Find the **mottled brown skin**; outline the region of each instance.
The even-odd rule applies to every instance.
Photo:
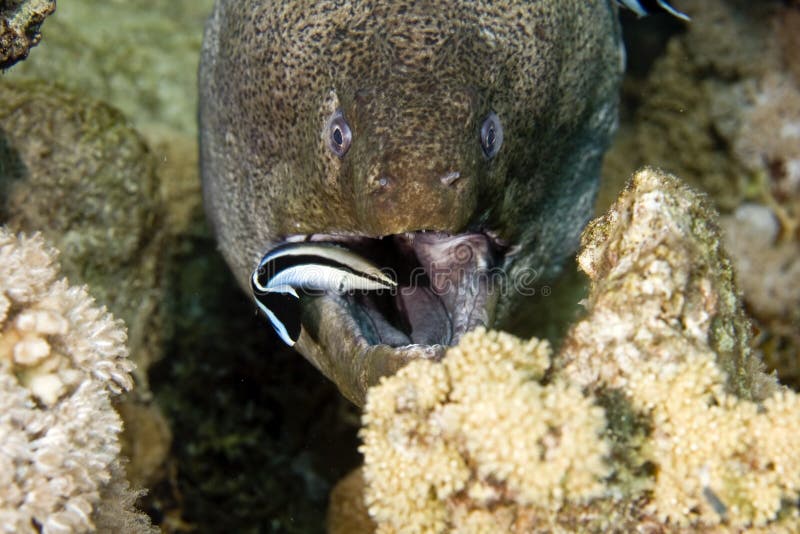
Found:
[[[588,219],[596,191],[601,159],[616,122],[617,90],[624,62],[614,1],[559,0],[487,2],[454,1],[278,2],[262,0],[218,0],[207,27],[200,73],[202,167],[206,207],[222,251],[243,288],[262,254],[276,243],[295,234],[334,233],[380,236],[424,229],[450,232],[489,231],[517,249],[503,260],[511,285],[534,270],[540,277],[555,274],[562,259],[575,250],[581,228]],[[367,386],[408,359],[428,353],[403,353],[325,334],[324,317],[312,310],[297,348],[333,379],[347,396],[359,403]],[[328,148],[326,124],[338,108],[352,127],[353,145],[342,159]],[[495,158],[486,159],[479,143],[479,128],[489,112],[494,110],[504,127],[504,142]],[[513,310],[515,291],[501,295],[496,311],[501,319]],[[461,177],[452,184],[443,183],[442,176],[458,171]]]

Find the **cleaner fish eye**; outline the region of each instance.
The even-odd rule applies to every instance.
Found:
[[[674,16],[685,21],[689,21],[691,19],[687,15],[677,10],[664,0],[654,0],[650,2],[635,0],[617,0],[618,4],[632,11],[641,17],[649,14],[648,8],[644,6],[648,4],[655,4],[656,7],[660,8]]]

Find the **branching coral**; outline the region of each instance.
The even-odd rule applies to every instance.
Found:
[[[133,383],[130,375],[133,365],[127,358],[126,335],[123,325],[103,309],[96,307],[84,287],[70,287],[65,279],[57,280],[58,273],[54,251],[46,248],[41,237],[17,238],[0,226],[0,530],[7,532],[39,532],[50,533],[89,532],[100,526],[109,531],[150,532],[149,521],[131,508],[137,494],[128,488],[119,458],[122,423],[111,403],[112,396],[131,389]]]
[[[560,381],[545,385],[539,383],[549,363],[550,346],[537,340],[525,343],[507,334],[479,329],[467,335],[458,346],[450,350],[442,364],[424,360],[413,362],[369,393],[362,434],[369,513],[381,526],[378,531],[439,532],[472,524],[490,525],[495,533],[511,529],[517,519],[510,509],[507,514],[489,514],[488,510],[502,510],[514,505],[559,509],[566,501],[583,502],[601,493],[600,479],[609,472],[603,458],[608,452],[608,444],[599,437],[605,426],[604,412],[575,387]]]
[[[553,356],[548,345],[535,339],[526,342],[498,332],[474,331],[439,362],[416,361],[370,390],[362,429],[366,503],[379,532],[440,532],[647,531],[792,530],[800,529],[800,425],[800,396],[774,383],[749,347],[750,327],[735,290],[730,262],[722,250],[715,216],[705,199],[669,175],[646,168],[635,175],[613,207],[585,231],[579,264],[592,280],[586,315],[571,327],[559,353]]]

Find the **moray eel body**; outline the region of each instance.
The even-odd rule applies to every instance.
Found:
[[[392,272],[401,290],[389,295],[321,295],[302,299],[302,329],[295,347],[338,385],[345,396],[362,405],[367,387],[413,358],[437,358],[466,331],[480,324],[491,325],[509,316],[533,284],[556,274],[563,259],[574,252],[595,198],[602,156],[616,125],[618,91],[624,60],[615,1],[555,0],[490,2],[454,1],[320,1],[218,0],[206,28],[200,72],[201,160],[205,206],[221,250],[243,289],[249,290],[251,275],[267,252],[292,242],[333,242]]]

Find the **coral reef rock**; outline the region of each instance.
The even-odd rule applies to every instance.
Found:
[[[142,139],[119,112],[105,104],[73,94],[61,88],[40,82],[0,83],[0,186],[0,223],[16,231],[39,232],[60,251],[64,274],[72,281],[89,285],[91,294],[128,325],[131,356],[138,366],[137,381],[146,392],[146,371],[149,364],[160,356],[163,326],[161,277],[165,255],[163,217],[155,159]]]
[[[133,387],[131,375],[133,364],[127,359],[126,334],[123,324],[94,303],[84,287],[70,286],[65,278],[59,279],[54,250],[46,247],[41,236],[17,237],[0,226],[0,531],[26,533],[113,532],[152,532],[148,518],[132,507],[138,493],[129,488],[120,459],[122,421],[112,405],[112,398]]]
[[[0,222],[16,232],[38,233],[59,250],[63,274],[75,283],[88,284],[90,294],[127,324],[130,357],[138,366],[134,372],[137,388],[125,400],[133,405],[120,411],[128,424],[124,443],[132,461],[126,466],[132,481],[151,481],[157,477],[170,445],[172,435],[155,407],[144,406],[152,401],[146,370],[163,355],[164,338],[169,327],[164,305],[164,272],[168,267],[170,219],[164,215],[164,192],[158,163],[141,137],[119,112],[107,105],[40,81],[0,82]]]
[[[727,210],[734,209],[749,192],[752,180],[745,164],[732,150],[742,132],[744,116],[757,98],[758,86],[765,78],[784,71],[784,53],[775,24],[797,8],[782,6],[780,2],[750,2],[739,0],[708,0],[701,2],[675,3],[692,17],[692,21],[670,39],[663,54],[655,60],[646,79],[628,89],[629,98],[637,100],[630,142],[609,153],[610,160],[623,159],[625,174],[610,177],[609,185],[618,191],[619,181],[643,164],[656,165],[676,174],[689,183],[710,194],[717,207]]]
[[[720,223],[724,233],[726,249],[730,252],[735,269],[737,282],[743,293],[746,306],[756,321],[759,329],[758,346],[763,352],[766,366],[777,371],[782,382],[797,390],[800,385],[800,358],[797,351],[800,346],[800,255],[800,241],[780,239],[780,223],[773,210],[763,204],[745,203],[732,214],[721,217]]]
[[[196,134],[197,86],[197,73],[204,23],[212,9],[214,0],[127,0],[123,2],[104,0],[59,1],[57,14],[47,20],[45,37],[34,54],[9,72],[9,78],[56,80],[70,90],[104,101],[121,110],[140,131],[149,132],[150,127],[168,128],[173,134],[184,133],[193,138]],[[41,0],[28,0],[28,3],[46,3]]]
[[[635,174],[611,209],[586,229],[578,264],[592,282],[584,316],[571,327],[557,354],[544,342],[480,329],[469,334],[439,362],[416,361],[369,391],[363,422],[363,492],[369,518],[357,518],[359,507],[347,506],[362,487],[350,479],[333,493],[328,526],[351,524],[370,532],[369,517],[377,524],[377,532],[576,532],[795,531],[800,527],[800,424],[800,397],[763,372],[758,355],[750,350],[751,328],[736,292],[730,261],[721,248],[715,214],[706,199],[669,174],[646,168]]]
[[[728,240],[730,254],[739,274],[745,303],[761,331],[756,343],[770,369],[776,370],[781,380],[795,388],[800,387],[800,338],[797,334],[798,284],[789,278],[795,260],[788,257],[800,243],[800,6],[797,2],[727,0],[683,1],[675,4],[692,16],[692,22],[673,30],[632,23],[626,33],[646,42],[658,34],[667,40],[664,50],[650,65],[649,70],[628,76],[623,97],[628,120],[622,124],[620,137],[606,158],[605,186],[599,197],[604,208],[620,189],[620,179],[642,164],[656,165],[676,174],[707,193],[733,227],[743,216],[735,213],[743,205],[757,204],[771,211],[779,226],[778,236],[763,234],[757,246],[745,248]],[[781,277],[790,282],[777,298],[776,304],[794,311],[778,318],[764,300]],[[758,264],[767,276],[749,276],[747,266]],[[734,233],[752,243],[753,231],[732,229]]]
[[[730,260],[722,250],[716,214],[704,197],[695,193],[673,176],[646,167],[636,174],[607,213],[591,222],[584,231],[578,265],[592,281],[586,304],[588,315],[572,327],[565,341],[560,359],[565,372],[584,387],[624,387],[639,374],[639,365],[654,359],[662,365],[680,364],[700,347],[706,346],[728,378],[728,390],[742,398],[759,399],[773,387],[762,371],[760,359],[750,351],[751,325],[739,301]]]
[[[41,41],[40,27],[47,16],[54,12],[56,5],[55,0],[1,0],[0,5],[0,69],[5,69],[26,58],[31,48]]]

